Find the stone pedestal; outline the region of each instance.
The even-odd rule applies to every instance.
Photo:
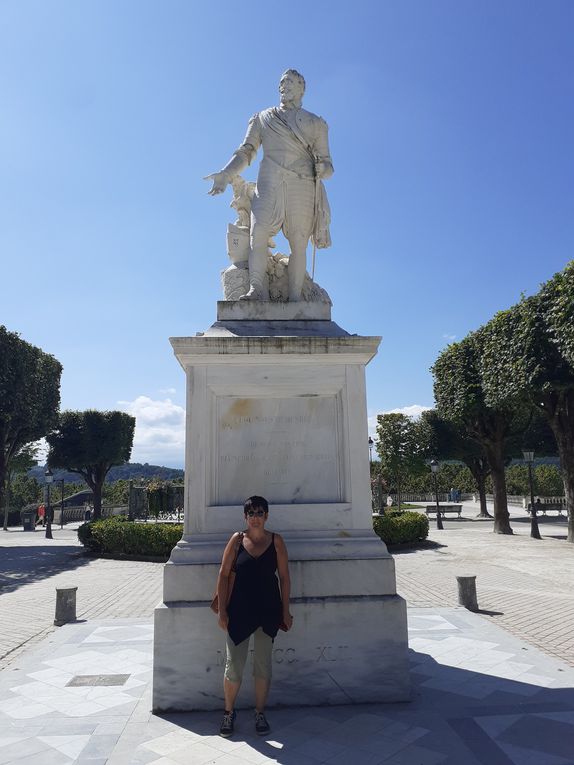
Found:
[[[164,571],[164,602],[155,612],[153,704],[155,710],[222,709],[224,637],[209,607],[224,546],[232,532],[244,528],[243,501],[252,494],[263,494],[270,502],[268,528],[283,534],[289,550],[294,628],[277,636],[274,652],[274,678],[270,704],[329,704],[369,701],[402,701],[409,697],[407,646],[406,603],[396,594],[394,561],[372,528],[364,367],[376,353],[381,338],[351,336],[326,317],[319,319],[296,310],[296,318],[281,319],[277,307],[259,305],[219,304],[218,322],[197,337],[171,338],[173,349],[187,376],[185,531]],[[251,683],[246,680],[238,706],[252,706]]]

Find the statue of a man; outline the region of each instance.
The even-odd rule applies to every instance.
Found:
[[[263,146],[263,158],[259,169],[255,193],[252,202],[249,265],[250,289],[241,299],[269,301],[267,269],[268,241],[281,229],[291,245],[288,269],[289,301],[300,301],[306,269],[306,249],[311,236],[317,248],[330,246],[329,228],[330,212],[322,180],[331,177],[333,170],[328,143],[328,128],[325,120],[301,108],[305,85],[303,76],[291,68],[282,75],[279,86],[280,104],[255,114],[250,121],[245,139],[223,170],[206,177],[214,181],[209,194],[221,194],[234,177],[240,173],[252,162],[260,146]]]

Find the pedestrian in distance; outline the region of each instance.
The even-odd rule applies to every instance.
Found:
[[[247,499],[244,505],[245,530],[232,535],[224,551],[217,584],[219,626],[226,632],[226,659],[224,675],[224,693],[225,707],[220,730],[220,736],[227,737],[233,734],[236,715],[235,702],[241,685],[251,637],[253,634],[253,670],[255,690],[255,732],[260,735],[268,734],[270,728],[265,716],[265,707],[271,682],[273,642],[279,629],[287,631],[291,628],[293,620],[289,607],[290,587],[287,549],[281,536],[266,529],[269,511],[267,499],[256,495]],[[230,578],[233,582],[229,593]]]

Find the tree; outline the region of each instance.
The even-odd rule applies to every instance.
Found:
[[[61,414],[56,431],[46,437],[50,447],[47,464],[52,468],[62,468],[79,474],[93,491],[94,499],[94,519],[101,517],[101,508],[102,488],[107,474],[111,467],[122,464],[129,461],[132,447],[135,425],[135,418],[122,412],[116,411],[103,412],[92,410],[85,411],[66,411]]]
[[[23,475],[25,477],[26,472],[32,467],[37,464],[37,448],[35,444],[28,444],[20,449],[18,453],[12,457],[8,463],[5,478],[5,499],[3,529],[5,532],[8,528],[8,522],[13,481],[16,475]]]
[[[536,295],[523,299],[512,308],[496,315],[487,325],[488,340],[485,346],[484,365],[489,374],[485,377],[485,395],[488,402],[495,406],[504,406],[509,399],[523,398],[537,408],[552,429],[560,459],[568,514],[568,541],[574,542],[574,260],[544,285]]]
[[[465,464],[470,471],[475,481],[480,503],[480,511],[477,517],[491,517],[487,510],[486,493],[486,482],[491,470],[485,452],[478,442],[472,439],[464,427],[458,423],[441,418],[435,410],[428,410],[422,413],[422,418],[427,424],[429,431],[429,438],[428,457],[439,460],[459,460]]]
[[[494,499],[494,533],[513,534],[510,525],[506,490],[505,469],[508,458],[509,441],[525,430],[530,417],[530,410],[520,397],[509,397],[498,405],[489,405],[486,400],[481,373],[483,369],[482,356],[485,343],[484,331],[482,329],[470,334],[461,341],[450,345],[441,353],[432,368],[434,379],[434,392],[439,416],[457,423],[473,441],[477,443],[485,454],[491,471]]]
[[[382,476],[386,478],[388,484],[393,483],[397,492],[397,508],[401,508],[401,492],[404,481],[408,475],[420,473],[426,471],[426,467],[424,459],[425,443],[425,434],[420,422],[415,421],[402,413],[390,413],[377,416],[377,434],[378,440],[376,446],[380,459],[380,471]]]
[[[62,366],[55,358],[23,340],[16,333],[8,332],[4,326],[0,326],[0,507],[4,506],[4,494],[7,476],[11,463],[23,447],[44,437],[57,421],[60,398],[60,381]]]

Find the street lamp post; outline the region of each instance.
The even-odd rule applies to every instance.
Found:
[[[52,520],[50,498],[50,493],[51,485],[53,481],[53,475],[49,467],[45,472],[45,478],[47,493],[46,521],[45,539],[53,539],[52,530]]]
[[[372,465],[372,452],[374,444],[373,438],[369,436],[368,440],[369,452],[369,460]]]
[[[441,516],[439,503],[438,488],[437,477],[437,473],[439,469],[439,463],[434,459],[430,461],[430,467],[433,477],[435,493],[436,505],[437,527],[438,530],[442,530],[444,529]]]
[[[536,512],[536,507],[534,497],[533,479],[532,470],[532,465],[534,461],[534,451],[523,450],[523,456],[528,466],[528,472],[531,503],[531,527],[530,536],[534,539],[541,539]]]
[[[61,480],[61,508],[60,523],[61,529],[63,529],[64,523],[64,498],[65,480],[63,477]]]

